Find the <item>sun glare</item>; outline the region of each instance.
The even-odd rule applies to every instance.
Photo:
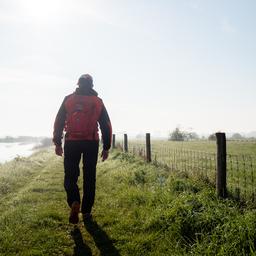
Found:
[[[26,17],[31,18],[36,22],[43,22],[56,19],[60,15],[63,10],[64,2],[66,1],[56,0],[53,1],[49,0],[24,0],[21,2],[21,6],[22,10],[26,16]]]

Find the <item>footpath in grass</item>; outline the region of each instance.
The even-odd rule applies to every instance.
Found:
[[[256,255],[256,210],[252,207],[242,207],[229,200],[217,200],[214,189],[203,182],[188,178],[185,173],[171,173],[167,170],[148,164],[132,156],[115,151],[111,153],[110,159],[103,163],[99,162],[97,174],[97,188],[95,206],[93,212],[94,218],[92,222],[86,223],[80,221],[78,227],[68,224],[68,214],[69,210],[66,204],[63,183],[63,172],[62,159],[55,156],[51,149],[39,152],[28,158],[17,158],[11,162],[0,166],[0,255],[145,255]]]

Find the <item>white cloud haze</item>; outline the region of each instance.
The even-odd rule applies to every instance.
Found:
[[[0,5],[0,30],[1,34],[0,49],[1,53],[0,66],[0,98],[2,122],[0,128],[0,136],[8,135],[51,135],[54,118],[65,95],[74,91],[78,77],[84,73],[90,73],[94,77],[95,88],[104,101],[113,123],[114,132],[126,131],[136,133],[157,131],[165,134],[179,124],[186,128],[192,127],[195,132],[210,133],[219,130],[245,132],[256,130],[256,122],[254,118],[256,106],[255,99],[256,36],[252,32],[256,24],[256,19],[253,11],[256,4],[251,0],[246,5],[239,1],[178,1],[117,1],[47,0],[1,0]]]

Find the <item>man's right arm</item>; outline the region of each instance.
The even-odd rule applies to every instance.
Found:
[[[53,138],[53,142],[55,145],[56,146],[60,146],[62,145],[62,141],[63,131],[65,125],[66,115],[65,102],[66,98],[65,98],[62,103],[55,119],[54,125]]]

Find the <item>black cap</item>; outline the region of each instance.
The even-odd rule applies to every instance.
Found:
[[[93,80],[92,76],[88,74],[83,74],[85,75],[81,75],[79,79],[77,85],[78,83],[78,85],[83,87],[84,86],[93,87]]]

